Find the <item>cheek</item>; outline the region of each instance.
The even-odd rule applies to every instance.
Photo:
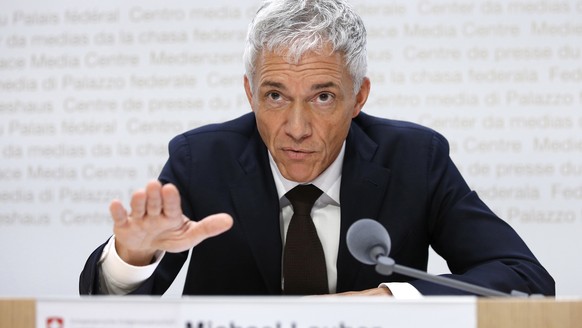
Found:
[[[278,126],[276,120],[274,120],[267,115],[261,114],[257,116],[257,127],[261,136],[263,140],[267,145],[270,148],[274,142],[278,130]]]
[[[268,124],[259,118],[257,120],[257,127],[262,138],[264,142],[268,144],[268,137],[269,135]]]
[[[334,125],[330,125],[320,131],[321,140],[325,143],[326,153],[326,158],[334,159],[341,147],[343,143],[347,136],[350,124],[344,121],[340,121]]]
[[[341,118],[333,120],[326,121],[319,125],[320,134],[324,140],[328,143],[342,143],[346,136],[348,132],[351,121],[351,117],[341,117]]]

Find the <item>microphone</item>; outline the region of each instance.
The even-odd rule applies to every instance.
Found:
[[[384,275],[389,275],[395,272],[407,276],[464,291],[478,295],[492,297],[529,296],[522,292],[514,290],[509,294],[457,280],[441,276],[435,276],[423,271],[396,264],[392,258],[388,257],[391,247],[391,239],[386,229],[377,221],[365,218],[357,221],[351,225],[347,232],[346,240],[349,251],[357,260],[365,264],[374,265],[377,273]]]

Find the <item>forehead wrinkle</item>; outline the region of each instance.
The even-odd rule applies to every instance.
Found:
[[[257,76],[259,79],[259,88],[271,87],[283,90],[289,90],[289,83],[294,80],[303,82],[303,86],[310,90],[315,91],[327,88],[334,88],[341,89],[343,84],[343,77],[346,73],[342,65],[343,59],[337,54],[329,56],[323,56],[316,54],[309,54],[303,57],[301,61],[297,63],[290,63],[280,56],[270,52],[264,52],[260,58],[257,67]],[[311,79],[311,85],[305,85],[305,82],[309,83]]]
[[[263,64],[260,70],[258,71],[260,75],[264,75],[273,74],[277,75],[282,73],[284,74],[309,73],[313,73],[313,75],[332,75],[336,74],[341,77],[343,71],[334,64],[330,63],[320,62],[312,62],[310,63],[302,63],[298,65],[294,64],[284,63],[269,63]]]
[[[329,67],[315,66],[317,67],[305,67],[301,69],[293,69],[272,67],[274,65],[265,65],[264,69],[260,70],[261,85],[266,85],[279,86],[283,83],[278,80],[290,78],[293,79],[298,79],[303,81],[312,79],[321,80],[313,85],[312,89],[316,87],[318,88],[338,86],[338,82],[341,82],[342,77],[342,73],[341,69],[336,69]]]
[[[282,83],[269,80],[266,80],[262,82],[260,86],[263,87],[271,87],[281,89],[286,89],[286,86]]]
[[[305,71],[315,71],[328,70],[341,75],[344,68],[332,60],[333,56],[326,57],[310,56],[305,56],[299,63],[292,63],[288,62],[282,57],[266,53],[258,64],[258,72],[262,74],[272,71],[287,71],[301,73]],[[340,59],[340,64],[344,61]]]

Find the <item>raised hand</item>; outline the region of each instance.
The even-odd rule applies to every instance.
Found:
[[[219,234],[229,229],[233,223],[232,216],[223,213],[211,215],[198,222],[192,221],[183,215],[180,204],[180,196],[176,187],[171,184],[162,185],[158,180],[148,183],[145,189],[136,191],[132,196],[130,204],[131,210],[129,215],[119,200],[113,200],[110,205],[110,212],[114,222],[115,245],[119,255],[126,263],[137,266],[141,266],[150,264],[156,251],[161,250],[171,252],[180,252],[191,248],[205,239]]]

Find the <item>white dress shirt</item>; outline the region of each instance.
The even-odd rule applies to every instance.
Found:
[[[336,159],[326,170],[310,183],[318,187],[323,193],[315,203],[312,210],[312,218],[325,254],[328,282],[330,293],[335,293],[337,284],[337,262],[340,234],[341,213],[340,208],[340,194],[341,176],[345,147],[345,141],[340,153]],[[154,263],[146,266],[133,266],[126,263],[118,256],[115,247],[114,237],[112,237],[106,246],[101,257],[101,288],[112,294],[125,294],[133,290],[153,273],[165,253],[160,251],[156,256]],[[277,167],[269,152],[269,160],[280,203],[280,222],[282,242],[285,246],[286,233],[293,213],[292,207],[285,194],[300,183],[285,179]],[[401,299],[418,298],[422,295],[411,285],[407,283],[383,283],[382,285],[390,289],[394,297]]]

